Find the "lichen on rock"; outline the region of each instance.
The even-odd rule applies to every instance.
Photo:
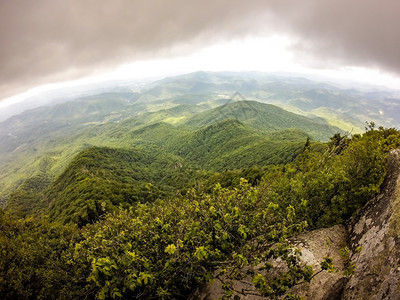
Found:
[[[392,150],[388,159],[388,169],[386,177],[381,189],[382,192],[368,203],[348,224],[349,240],[350,246],[353,251],[351,259],[356,266],[354,274],[350,279],[345,288],[342,299],[400,299],[399,283],[400,277],[400,273],[399,269],[400,263],[400,232],[399,228],[400,216],[400,150]],[[361,252],[356,250],[361,248]]]

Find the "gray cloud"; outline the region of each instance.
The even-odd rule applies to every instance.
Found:
[[[135,1],[127,0],[74,0],[64,1],[42,0],[0,0],[0,98],[14,94],[32,86],[52,81],[71,79],[96,73],[123,62],[160,56],[169,57],[182,54],[172,51],[180,44],[191,46],[182,48],[186,51],[224,39],[229,39],[246,35],[269,32],[289,34],[298,41],[293,48],[304,62],[320,67],[327,63],[334,65],[347,64],[378,67],[400,75],[400,23],[400,2],[396,0],[355,0],[351,1],[337,0],[276,1],[256,0],[242,1],[222,0],[204,1],[170,0]]]
[[[293,12],[288,16],[291,30],[293,34],[299,37],[299,42],[294,46],[300,54],[321,67],[328,63],[343,65],[348,64],[369,67],[374,67],[400,75],[400,29],[400,2],[395,0],[376,1],[372,0],[341,1],[314,1],[297,14]]]

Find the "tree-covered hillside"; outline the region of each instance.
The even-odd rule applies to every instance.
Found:
[[[312,119],[288,112],[276,106],[253,101],[236,101],[230,102],[211,110],[197,114],[189,118],[185,123],[186,125],[196,127],[208,125],[230,119],[235,119],[253,128],[262,132],[268,132],[285,129],[291,129],[295,128],[303,131],[307,133],[316,140],[325,141],[334,134],[341,131],[339,128],[328,125],[325,121],[317,119]]]
[[[72,221],[81,225],[95,221],[105,212],[114,210],[121,205],[130,205],[136,202],[147,202],[170,195],[174,195],[180,189],[184,187],[191,175],[180,159],[155,147],[147,148],[138,148],[127,150],[91,147],[81,152],[49,188],[46,192],[43,206],[48,208],[50,219],[65,222]]]
[[[0,274],[0,295],[4,298],[122,299],[127,298],[150,299],[187,299],[195,288],[213,278],[222,281],[227,297],[234,295],[257,294],[276,299],[286,296],[296,300],[295,295],[287,294],[290,287],[312,280],[315,273],[312,267],[300,263],[298,252],[292,250],[289,238],[302,230],[322,227],[344,222],[372,196],[377,194],[386,171],[386,160],[389,150],[400,146],[400,131],[393,129],[376,129],[371,125],[365,134],[348,137],[336,134],[324,148],[314,149],[310,143],[305,144],[300,155],[292,162],[284,165],[228,171],[197,177],[198,173],[186,173],[184,178],[173,178],[174,168],[170,169],[164,165],[162,153],[158,153],[159,161],[150,155],[158,149],[146,151],[103,148],[89,148],[81,153],[46,193],[55,197],[49,205],[50,221],[45,210],[35,217],[19,219],[0,210]],[[51,214],[56,208],[66,205],[65,210],[81,201],[101,200],[99,210],[107,210],[114,196],[117,204],[133,190],[125,189],[128,185],[142,187],[136,180],[144,177],[155,184],[163,174],[168,174],[169,186],[194,183],[182,193],[163,194],[161,185],[157,199],[151,197],[151,186],[146,187],[122,206],[109,212],[95,222],[78,229],[80,218],[64,219]],[[251,276],[255,290],[233,290],[232,280],[239,280],[244,276]],[[321,263],[322,271],[335,269],[330,258],[326,257]],[[287,267],[272,272],[271,260],[278,260]],[[241,274],[243,268],[253,270],[248,274]],[[154,173],[144,173],[151,170],[146,166],[153,166]],[[178,164],[181,160],[167,157]],[[61,220],[67,224],[59,225]]]
[[[221,106],[224,111],[235,112],[231,114],[222,114],[216,109],[207,110],[205,106],[181,105],[153,112],[140,111],[140,106],[132,105],[126,94],[114,95],[106,101],[106,96],[94,97],[28,112],[7,121],[1,126],[0,139],[2,141],[0,165],[2,169],[0,176],[0,196],[4,202],[23,181],[33,177],[43,177],[54,180],[80,151],[90,146],[129,148],[134,145],[155,144],[176,155],[192,152],[196,155],[196,145],[191,145],[189,141],[193,141],[195,135],[208,125],[220,126],[221,121],[232,119],[240,120],[247,127],[249,138],[254,143],[257,138],[259,146],[271,149],[257,155],[258,160],[247,159],[247,162],[237,165],[241,167],[251,164],[263,164],[285,162],[292,157],[307,137],[294,135],[291,142],[284,142],[274,138],[276,130],[298,128],[318,140],[325,140],[339,129],[285,111],[271,105],[252,102],[253,110],[257,109],[257,116],[246,113],[250,102],[235,102]],[[228,168],[235,168],[227,154],[227,163],[218,163],[213,169]],[[238,136],[229,142],[238,142],[237,149],[239,157],[245,146]],[[210,140],[201,147],[210,151],[217,143]],[[285,147],[283,158],[278,159],[277,152]],[[270,140],[268,145],[261,146],[266,140],[266,136]],[[237,134],[244,134],[239,125]],[[227,136],[229,131],[236,134],[234,129],[223,133]],[[214,159],[210,158],[209,166],[211,166]]]
[[[387,115],[389,124],[394,122],[391,116],[399,109],[395,98],[383,105],[382,94],[343,89],[335,86],[303,79],[252,73],[213,73],[202,72],[160,80],[134,89],[127,84],[122,88],[26,111],[0,123],[0,238],[0,299],[187,299],[197,287],[213,279],[221,281],[227,297],[251,293],[277,299],[284,297],[298,299],[289,292],[291,287],[311,281],[315,273],[312,267],[300,263],[299,254],[290,244],[290,238],[302,231],[344,223],[373,196],[378,193],[386,171],[386,159],[390,150],[400,147],[400,132],[396,129],[375,128],[374,122],[367,123],[366,132],[359,134],[360,128],[351,131],[353,125],[358,126],[364,116]],[[255,289],[250,291],[234,291],[232,280],[242,280],[241,270],[247,270]],[[327,256],[321,263],[322,270],[334,270],[331,259]],[[279,270],[271,271],[276,260],[285,266]],[[286,107],[301,114],[286,111],[280,107]]]
[[[72,220],[81,225],[97,220],[100,215],[116,209],[119,205],[130,204],[140,201],[152,201],[158,198],[170,196],[217,171],[229,170],[286,163],[292,161],[304,148],[309,137],[303,132],[294,130],[274,132],[280,136],[273,138],[267,135],[262,135],[236,120],[229,120],[207,126],[196,131],[181,130],[175,126],[165,123],[157,123],[135,130],[128,135],[135,146],[124,149],[97,147],[89,147],[78,154],[57,179],[53,181],[43,173],[29,178],[17,190],[12,193],[5,208],[17,216],[25,216],[48,211],[51,219],[67,222]],[[319,143],[312,142],[315,147]]]
[[[34,101],[47,105],[25,111],[0,123],[0,201],[3,205],[13,191],[26,179],[37,176],[55,179],[76,154],[88,146],[130,147],[133,141],[123,133],[157,122],[165,122],[178,126],[194,124],[197,131],[199,126],[208,125],[217,120],[236,118],[244,124],[263,131],[280,128],[298,127],[316,139],[325,141],[339,129],[357,134],[363,131],[365,121],[371,121],[389,127],[398,127],[399,103],[399,92],[375,87],[355,86],[348,88],[337,84],[323,82],[286,74],[241,73],[223,72],[218,73],[206,72],[197,72],[145,83],[133,82],[109,82],[69,91],[63,89],[58,96],[56,91],[23,102],[20,106],[34,107]],[[263,106],[259,103],[250,102],[261,114],[253,115],[254,109],[237,104],[228,105],[232,100],[237,103],[238,98],[279,106],[309,119],[291,115],[274,107]],[[10,114],[5,107],[4,115]],[[52,101],[45,97],[55,97]],[[219,107],[215,112],[209,110]],[[235,97],[239,93],[244,97]]]

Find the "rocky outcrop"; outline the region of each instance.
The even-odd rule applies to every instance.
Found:
[[[332,257],[337,271],[331,273],[324,271],[319,273],[308,283],[303,283],[295,287],[291,291],[296,293],[304,299],[321,300],[376,300],[385,299],[400,300],[400,150],[393,150],[390,154],[388,160],[388,172],[381,188],[381,193],[373,199],[350,220],[347,226],[339,225],[306,233],[296,237],[293,243],[297,248],[301,248],[303,262],[313,267],[314,272],[318,272],[320,268],[320,262],[327,256]],[[206,300],[217,299],[223,296],[222,285],[217,279],[214,282],[196,291],[191,299],[201,299]],[[247,281],[234,283],[236,289],[248,288],[252,285],[249,277]],[[256,300],[268,298],[254,295],[240,295],[240,299]],[[348,275],[344,272],[353,269]]]
[[[348,229],[348,237],[349,245],[353,252],[351,260],[355,265],[355,272],[345,287],[342,299],[369,299],[373,300],[382,299],[400,299],[400,194],[400,150],[395,150],[390,153],[388,164],[388,172],[382,187],[380,195],[370,201],[349,224]]]
[[[340,299],[347,279],[343,274],[345,267],[343,259],[339,254],[339,250],[346,246],[346,230],[344,225],[337,225],[330,228],[326,228],[312,231],[298,236],[292,241],[296,248],[301,248],[301,258],[303,263],[313,267],[314,272],[319,272],[321,268],[320,264],[323,259],[328,256],[332,258],[337,271],[331,273],[324,271],[319,273],[312,279],[310,283],[303,282],[291,290],[305,299],[321,300],[336,299]],[[224,295],[221,282],[216,278],[212,284],[208,284],[195,292],[190,299],[212,300],[219,299]],[[248,277],[244,280],[234,282],[234,287],[237,292],[244,289],[253,291],[245,295],[240,294],[240,299],[251,300],[259,300],[268,298],[257,295],[257,291],[251,282],[251,278]],[[246,269],[243,274],[248,270]]]
[[[346,247],[346,228],[342,225],[337,225],[332,227],[316,230],[300,235],[294,242],[295,246],[301,248],[301,259],[303,263],[312,266],[314,272],[319,272],[321,268],[320,264],[325,257],[331,257],[336,270],[335,272],[330,272],[324,271],[319,273],[312,279],[310,283],[303,283],[295,287],[290,290],[305,299],[321,300],[336,299],[340,299],[348,278],[342,274],[346,270],[345,260],[339,255],[340,251]]]

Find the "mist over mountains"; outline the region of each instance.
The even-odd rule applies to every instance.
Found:
[[[196,72],[149,82],[120,82],[51,92],[3,110],[4,119],[0,124],[0,241],[0,272],[5,275],[0,283],[0,296],[7,298],[69,298],[107,299],[119,297],[187,299],[216,276],[225,287],[214,292],[228,297],[247,294],[229,282],[246,279],[253,295],[282,297],[295,287],[325,274],[339,263],[331,257],[323,257],[316,268],[301,260],[300,250],[293,251],[291,239],[301,232],[333,226],[344,232],[343,225],[373,197],[378,195],[387,170],[386,160],[391,150],[400,147],[399,119],[400,103],[397,91],[361,86],[350,89],[342,85],[280,74]],[[350,252],[359,253],[344,244],[335,258],[342,257],[340,282],[348,280],[354,272]],[[272,272],[270,262],[275,259],[286,267]],[[254,272],[243,276],[242,269],[250,267]]]
[[[195,136],[188,138],[191,134],[215,124],[224,132],[224,126],[237,125],[236,135],[243,131],[243,136],[262,144],[265,138],[276,141],[286,136],[285,130],[299,130],[288,140],[294,140],[298,137],[307,135],[316,141],[326,141],[337,132],[362,133],[366,121],[387,127],[399,127],[400,102],[397,91],[362,87],[350,89],[333,84],[280,74],[213,72],[198,72],[149,82],[122,82],[71,89],[68,94],[62,89],[58,97],[56,91],[31,100],[28,105],[20,103],[18,108],[27,110],[0,122],[1,184],[2,195],[7,195],[21,183],[21,178],[28,178],[41,170],[52,178],[61,172],[68,161],[81,150],[89,146],[129,147],[144,141],[163,147],[173,144],[184,144],[191,140],[195,143]],[[198,153],[211,152],[203,138],[199,138],[198,146],[187,146],[193,148],[199,147]],[[3,115],[11,114],[15,107],[3,108]],[[235,160],[230,154],[225,154],[226,161]],[[223,126],[223,121],[236,120]],[[41,106],[28,110],[31,105]],[[271,163],[275,160],[265,159]]]
[[[232,97],[237,91],[249,100],[255,100],[266,103],[284,105],[288,108],[299,109],[304,113],[323,114],[324,108],[330,109],[329,113],[335,114],[339,107],[343,114],[357,113],[355,107],[364,106],[361,113],[355,114],[355,118],[360,117],[363,124],[365,117],[377,122],[380,115],[383,121],[389,118],[393,122],[397,122],[395,117],[400,91],[353,82],[339,81],[332,81],[314,76],[299,75],[280,73],[238,72],[197,72],[191,74],[176,76],[154,81],[149,80],[135,80],[109,81],[59,89],[42,93],[16,104],[4,107],[0,111],[0,120],[4,120],[25,110],[47,105],[52,105],[84,97],[112,93],[130,94],[138,99],[132,102],[137,104],[149,100],[167,104],[169,100],[173,100],[174,105],[185,103],[185,96],[189,103],[198,103],[202,100],[218,99],[218,94],[222,100]],[[181,95],[183,99],[176,98]],[[169,99],[173,97],[177,99]]]

